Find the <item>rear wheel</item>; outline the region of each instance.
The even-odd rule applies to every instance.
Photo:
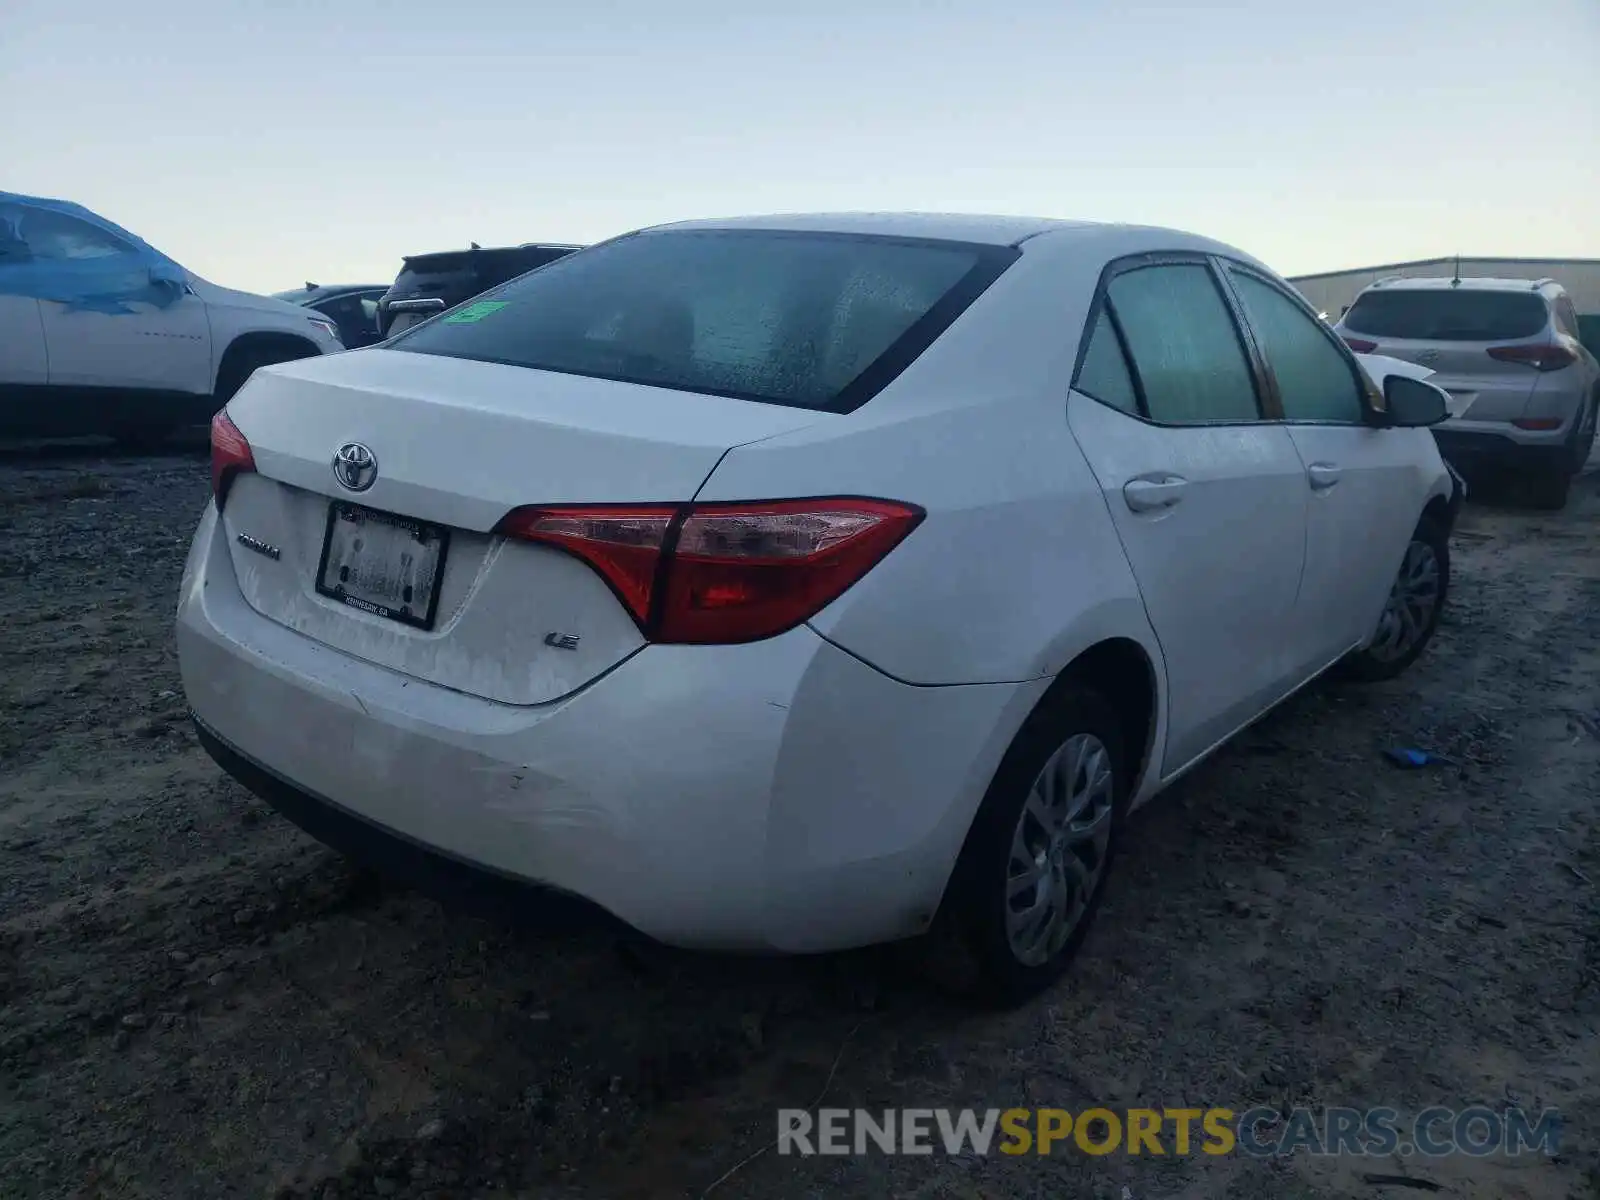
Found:
[[[228,352],[219,370],[214,396],[215,404],[219,409],[231,399],[258,368],[276,363],[297,360],[315,351],[294,349],[289,345],[268,344],[257,346],[248,346]]]
[[[1442,524],[1426,516],[1418,524],[1408,544],[1371,644],[1348,657],[1342,665],[1344,675],[1363,681],[1379,681],[1397,677],[1418,659],[1430,642],[1440,622],[1448,594],[1450,571],[1448,536]]]
[[[1568,504],[1573,476],[1564,470],[1559,473],[1530,476],[1524,480],[1524,492],[1530,505],[1538,509],[1548,511],[1559,511]]]
[[[1009,1007],[1034,995],[1061,977],[1086,936],[1102,896],[1130,786],[1120,721],[1110,703],[1089,688],[1073,687],[1050,700],[1029,718],[1002,762],[969,833],[927,948],[926,963],[937,980],[971,1001]]]

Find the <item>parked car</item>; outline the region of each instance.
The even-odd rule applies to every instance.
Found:
[[[386,338],[466,301],[492,287],[574,252],[578,246],[550,243],[532,243],[511,247],[485,248],[473,243],[469,249],[406,256],[397,278],[378,303],[378,321],[381,334]]]
[[[1558,510],[1567,502],[1571,480],[1584,465],[1593,447],[1600,396],[1600,363],[1580,339],[1576,311],[1564,288],[1555,282],[1483,278],[1397,278],[1377,282],[1362,291],[1339,321],[1337,330],[1354,349],[1418,363],[1436,371],[1433,381],[1450,394],[1450,418],[1434,432],[1444,455],[1465,469],[1515,474],[1527,480],[1539,505]]]
[[[274,297],[319,312],[338,327],[341,342],[348,349],[360,348],[381,340],[377,322],[378,302],[389,287],[383,284],[351,285],[321,285],[307,281],[303,288],[275,293]]]
[[[333,322],[280,300],[225,288],[206,281],[107,219],[74,203],[0,192],[0,435],[48,437],[104,434],[135,443],[158,438],[177,425],[205,423],[258,366],[342,350]]]
[[[1426,427],[1446,415],[1442,391],[1396,373],[1377,391],[1350,351],[1278,275],[1235,248],[1177,231],[1010,218],[847,215],[702,222],[647,229],[574,254],[368,351],[261,370],[214,421],[213,500],[196,531],[180,591],[176,645],[200,740],[225,769],[331,845],[432,881],[509,880],[585,900],[656,940],[692,947],[807,952],[917,938],[950,979],[998,1000],[1017,1000],[1055,979],[1085,935],[1127,814],[1324,670],[1389,679],[1424,652],[1447,599],[1450,531],[1461,499]]]

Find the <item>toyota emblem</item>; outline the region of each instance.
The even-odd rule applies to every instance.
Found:
[[[346,489],[355,492],[367,491],[376,480],[378,469],[377,460],[370,448],[360,442],[348,442],[339,447],[332,460],[332,469],[337,482]]]

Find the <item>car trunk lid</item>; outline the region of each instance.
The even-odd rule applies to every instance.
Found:
[[[635,622],[598,573],[560,549],[510,540],[491,532],[506,512],[523,505],[676,503],[690,500],[726,450],[826,419],[804,410],[480,362],[377,349],[262,369],[229,405],[229,415],[249,443],[256,470],[235,478],[223,509],[232,560],[245,599],[258,613],[347,654],[438,685],[508,704],[539,704],[561,698],[608,670],[644,644]],[[339,448],[357,444],[373,459],[370,481],[353,471],[359,492],[338,482],[333,463]]]

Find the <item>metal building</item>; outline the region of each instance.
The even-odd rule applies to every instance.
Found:
[[[1473,258],[1452,256],[1294,277],[1290,280],[1319,311],[1336,321],[1362,289],[1381,278],[1399,276],[1452,277],[1459,269],[1460,275],[1534,280],[1548,277],[1565,286],[1580,317],[1583,341],[1600,355],[1600,259],[1512,258]]]

